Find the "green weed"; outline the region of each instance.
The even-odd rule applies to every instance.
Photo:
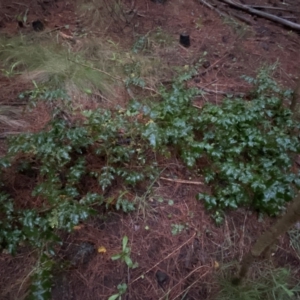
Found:
[[[126,293],[127,288],[127,284],[123,283],[124,284],[120,284],[117,286],[118,292],[117,294],[114,294],[109,297],[108,300],[121,300],[122,298],[121,296]]]
[[[137,262],[133,263],[132,259],[130,257],[131,248],[127,246],[128,242],[128,237],[126,236],[124,236],[122,242],[122,252],[114,255],[110,258],[113,260],[119,260],[119,259],[124,262],[125,262],[128,267],[133,269],[138,267],[138,263]]]
[[[299,283],[293,284],[291,281],[291,275],[289,270],[284,268],[280,268],[274,270],[268,269],[264,271],[257,275],[257,277],[251,280],[250,279],[241,286],[237,286],[230,284],[232,283],[225,279],[220,280],[221,290],[215,300],[258,300],[262,299],[271,300],[284,300],[291,299],[295,300],[299,297],[300,287]]]
[[[176,235],[180,234],[183,230],[190,228],[189,227],[188,223],[184,223],[186,224],[171,224],[171,231],[172,235]]]
[[[19,75],[20,73],[14,69],[18,69],[17,68],[19,64],[19,62],[15,62],[8,67],[10,68],[2,69],[1,70],[3,75],[8,78],[14,77],[15,75]]]

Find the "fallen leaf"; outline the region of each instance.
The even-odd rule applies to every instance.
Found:
[[[98,253],[106,253],[107,251],[105,247],[104,246],[100,246],[99,248],[98,246]]]
[[[216,261],[214,261],[214,267],[216,270],[219,269],[220,266],[218,262]]]
[[[74,230],[78,230],[82,229],[83,226],[81,225],[76,225],[78,226],[74,226],[73,229]]]

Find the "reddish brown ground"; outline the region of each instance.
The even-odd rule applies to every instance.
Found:
[[[273,219],[266,218],[260,223],[256,214],[242,209],[228,214],[224,226],[217,228],[204,209],[202,203],[195,201],[195,194],[203,190],[202,185],[182,184],[160,180],[154,185],[151,197],[147,197],[146,202],[142,200],[138,212],[128,215],[113,212],[105,213],[101,211],[73,233],[64,236],[64,243],[58,251],[60,258],[65,258],[74,262],[74,266],[56,274],[54,278],[53,299],[74,299],[83,300],[106,299],[115,292],[118,284],[124,282],[128,283],[128,291],[124,299],[139,300],[152,300],[163,299],[168,292],[168,299],[180,299],[186,293],[186,299],[212,299],[218,288],[216,277],[219,273],[215,263],[223,265],[229,262],[239,260],[258,236],[273,223]],[[187,0],[167,1],[164,6],[151,1],[139,0],[135,3],[139,15],[132,20],[132,24],[138,24],[135,30],[141,35],[159,26],[176,40],[181,32],[186,31],[191,35],[191,47],[187,49],[177,45],[169,52],[164,54],[171,65],[185,65],[195,61],[206,51],[206,63],[199,69],[199,73],[192,84],[210,90],[203,98],[196,100],[195,104],[200,105],[204,101],[219,101],[221,97],[220,92],[242,92],[248,89],[240,75],[254,75],[261,65],[279,63],[274,77],[286,87],[294,87],[295,81],[300,73],[300,35],[267,20],[248,16],[254,26],[247,26],[243,23],[225,22],[214,12],[203,6],[197,1]],[[61,29],[65,34],[72,35],[82,25],[76,15],[72,1],[35,1],[29,0],[16,2],[2,0],[0,6],[0,29],[3,34],[14,35],[20,31],[25,34],[31,31],[31,27],[20,29],[14,18],[28,8],[28,23],[38,19],[44,20],[48,30],[68,24],[70,29]],[[5,254],[0,254],[0,299],[24,299],[30,273],[35,262],[35,252],[29,249],[21,249],[15,258]],[[277,250],[271,261],[276,266],[292,267],[296,277],[300,266],[298,254],[289,246],[288,235],[280,238]],[[0,81],[1,101],[8,104],[18,101],[18,94],[28,87],[24,84],[1,76]],[[132,250],[131,258],[139,263],[139,267],[129,271],[122,262],[110,260],[111,255],[120,252],[122,238],[126,234],[129,238],[129,243]],[[36,110],[24,115],[29,130],[40,130],[49,117],[47,109],[41,105]],[[132,42],[132,26],[124,29],[125,33],[111,25],[107,31],[111,38],[123,40],[124,44]],[[191,176],[178,161],[174,161],[167,165],[167,172],[172,173],[179,178],[187,179]],[[25,202],[30,197],[30,187],[24,186],[21,177],[16,184]],[[171,233],[171,224],[187,224],[187,229],[174,237]],[[293,14],[287,13],[300,23],[300,15],[297,0],[287,0],[286,3],[298,10]],[[168,279],[161,287],[158,283],[155,275],[158,270],[168,274]],[[276,7],[282,5],[281,1],[260,0],[260,5]],[[86,257],[77,257],[82,246],[91,250]],[[97,253],[96,249],[101,246],[106,247],[107,253]],[[243,0],[247,4],[254,3],[254,0]],[[4,143],[0,152],[6,151]],[[168,204],[169,199],[174,201],[173,205]],[[131,2],[123,0],[129,7]],[[101,33],[101,28],[93,34]],[[199,178],[192,179],[200,182]],[[159,198],[164,200],[161,204]]]

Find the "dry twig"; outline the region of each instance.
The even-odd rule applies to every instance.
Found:
[[[184,246],[190,242],[196,235],[196,232],[194,232],[194,234],[186,241],[169,254],[154,265],[145,272],[139,276],[129,283],[131,285],[138,280],[143,276],[148,273],[156,267],[162,262],[170,257]]]
[[[212,10],[216,11],[220,16],[224,17],[228,17],[228,15],[224,13],[212,5],[208,3],[204,0],[197,0],[200,2],[205,6],[211,9]]]
[[[187,278],[191,276],[194,273],[200,269],[204,268],[202,267],[206,267],[208,266],[204,266],[202,265],[198,267],[192,271],[185,277],[181,280],[169,290],[168,289],[168,293],[169,293],[176,287],[180,284],[182,284],[182,282],[185,282]],[[198,276],[198,280],[199,280],[205,276],[206,276],[209,271],[207,271],[199,277]],[[165,296],[164,296],[159,299],[160,300],[166,299],[165,298]],[[181,295],[179,295],[177,296],[172,300],[178,299],[177,298]]]
[[[178,183],[187,184],[200,185],[204,185],[204,183],[195,181],[184,180],[178,179],[173,179],[162,177],[159,178],[166,181],[168,181]]]
[[[249,6],[240,4],[235,2],[233,2],[230,0],[218,0],[225,3],[233,7],[247,12],[251,14],[255,15],[268,19],[272,21],[288,27],[292,29],[300,31],[300,25],[290,21],[286,20],[274,15],[255,9]]]

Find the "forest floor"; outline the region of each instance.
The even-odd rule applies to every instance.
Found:
[[[77,261],[72,267],[54,274],[52,299],[104,300],[116,292],[116,286],[124,281],[128,286],[125,299],[135,300],[182,299],[214,299],[220,288],[220,280],[232,271],[259,235],[269,228],[277,219],[264,216],[262,220],[257,213],[242,209],[226,213],[224,224],[218,228],[201,202],[195,199],[195,195],[205,189],[193,172],[189,172],[178,159],[161,161],[159,165],[180,180],[156,180],[149,193],[148,187],[141,187],[139,198],[144,200],[135,212],[126,215],[116,211],[99,211],[99,215],[88,220],[69,234],[63,234],[63,243],[58,250],[59,258]],[[153,40],[156,45],[150,55],[162,58],[166,66],[182,66],[191,65],[202,59],[198,74],[188,84],[206,90],[205,96],[195,99],[194,105],[200,106],[207,102],[219,103],[227,93],[238,94],[249,90],[249,85],[242,79],[242,75],[255,76],[259,68],[267,65],[278,64],[273,76],[279,83],[288,88],[293,88],[300,75],[300,34],[263,18],[253,16],[236,10],[235,14],[244,15],[249,24],[231,17],[225,18],[196,0],[168,0],[163,4],[153,1],[138,0],[134,1],[124,0],[124,5],[129,8],[135,2],[134,12],[128,24],[107,18],[104,23],[81,14],[73,1],[40,1],[24,0],[20,3],[2,0],[0,6],[0,33],[10,37],[18,35],[43,34],[48,31],[55,38],[63,39],[74,51],[90,37],[112,42],[125,49],[131,49],[137,37],[155,32]],[[25,299],[28,282],[35,261],[35,251],[23,246],[14,257],[4,253],[0,254],[0,298],[4,300]],[[300,255],[291,244],[287,233],[279,239],[276,251],[267,263],[257,261],[256,270],[267,266],[291,268],[293,277],[300,280]],[[280,0],[242,0],[244,4],[255,4],[269,7],[269,12],[296,22],[300,23],[299,0]],[[17,95],[33,86],[21,76],[10,78],[1,74],[0,79],[1,104],[14,105],[20,101]],[[39,131],[51,117],[46,106],[40,104],[29,112],[23,111],[22,116],[25,125],[14,129],[14,131]],[[132,260],[140,265],[131,271],[122,261],[112,261],[111,256],[121,251],[123,236],[128,236]],[[30,189],[19,176],[14,183],[14,187],[25,201],[30,198]],[[124,105],[131,98],[124,90],[117,90],[112,105]],[[153,89],[161,81],[169,79],[173,74],[166,68],[158,66],[158,73],[166,71],[153,80]],[[178,43],[180,33],[189,33],[191,41],[190,48],[185,48]],[[46,27],[42,33],[34,33],[30,23],[40,19]],[[79,102],[87,108],[98,106],[86,99]],[[16,16],[22,16],[25,26],[17,25]],[[3,155],[6,150],[6,144],[2,141],[0,150]],[[7,132],[7,127],[3,126],[0,133]],[[159,280],[159,274],[165,275],[165,280]],[[103,106],[112,106],[107,101]]]

